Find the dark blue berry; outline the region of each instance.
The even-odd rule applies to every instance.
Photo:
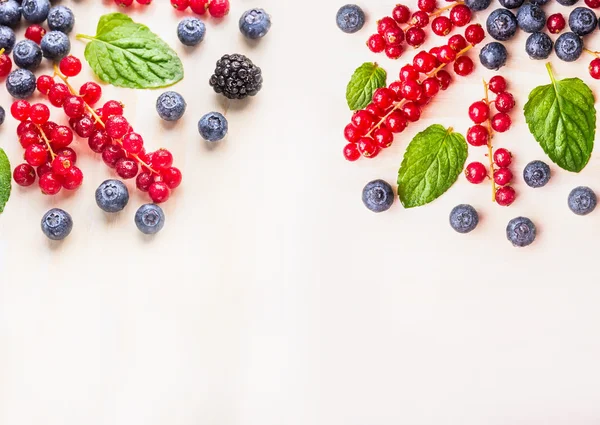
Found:
[[[11,53],[15,45],[16,41],[16,36],[13,30],[9,26],[0,25],[0,49],[5,49],[4,53],[7,54]]]
[[[217,112],[210,112],[201,118],[198,124],[199,133],[204,139],[210,142],[215,142],[224,138],[228,131],[228,121],[223,115]]]
[[[363,204],[371,211],[378,213],[388,210],[393,203],[395,196],[392,187],[386,182],[382,180],[375,180],[370,182],[363,188],[362,197]]]
[[[564,6],[571,6],[577,3],[580,0],[557,0],[558,3]]]
[[[523,4],[524,0],[499,0],[501,5],[505,8],[510,9],[514,9],[518,8]]]
[[[242,15],[239,21],[239,28],[244,36],[250,39],[256,39],[264,37],[271,27],[271,19],[268,13],[267,13],[262,9],[250,9]]]
[[[465,204],[461,204],[453,208],[450,214],[449,220],[452,228],[459,233],[468,233],[475,229],[478,224],[479,220],[478,214],[476,210],[470,205]]]
[[[486,9],[490,6],[491,2],[491,0],[465,0],[465,5],[470,9],[473,11],[481,11]]]
[[[591,188],[587,187],[581,186],[572,190],[569,195],[568,200],[568,205],[572,212],[578,215],[586,215],[592,212],[595,208],[597,203],[597,199],[595,194]]]
[[[41,47],[44,57],[54,61],[58,61],[69,54],[71,47],[69,39],[67,35],[60,31],[50,31],[42,38]]]
[[[158,233],[164,226],[165,222],[165,216],[163,211],[157,204],[145,204],[138,209],[135,215],[135,224],[142,233],[150,235]]]
[[[0,106],[0,125],[2,125],[4,123],[6,115],[4,108]]]
[[[24,0],[22,3],[22,15],[25,20],[31,23],[39,24],[43,22],[47,19],[50,8],[50,0]]]
[[[103,182],[97,189],[95,193],[96,204],[105,212],[114,213],[123,210],[128,203],[129,199],[129,195],[128,190],[124,183],[118,180],[111,179]]]
[[[594,31],[598,23],[598,20],[595,14],[591,9],[584,7],[577,7],[571,11],[568,22],[570,27],[571,31],[580,36],[583,36],[589,34]]]
[[[525,48],[527,53],[531,59],[540,60],[548,58],[552,51],[553,45],[552,39],[544,33],[537,32],[530,35],[527,39]]]
[[[525,217],[518,217],[511,220],[508,224],[506,230],[507,239],[516,247],[524,247],[533,243],[536,237],[536,227],[530,219]]]
[[[44,215],[41,221],[41,227],[44,234],[51,240],[62,240],[68,236],[71,232],[73,227],[73,222],[71,217],[68,213],[61,209],[53,208]]]
[[[42,51],[39,45],[31,40],[26,39],[18,42],[13,51],[13,56],[14,62],[18,67],[31,70],[37,69],[41,63],[42,59]]]
[[[177,30],[177,34],[179,39],[181,43],[187,46],[194,46],[200,43],[204,38],[206,32],[206,28],[204,23],[200,20],[196,18],[192,17],[185,17],[178,25]]]
[[[530,2],[539,6],[542,6],[546,4],[549,0],[530,0]]]
[[[156,109],[159,115],[163,120],[170,121],[178,121],[184,114],[187,106],[184,98],[180,94],[173,91],[167,91],[159,96],[156,103]]]
[[[365,15],[362,9],[356,5],[351,4],[341,7],[338,11],[336,17],[337,26],[345,33],[354,33],[360,30],[363,26],[365,22]]]
[[[6,1],[0,1],[0,25],[4,25],[13,28],[20,22],[21,18],[21,7],[19,3],[14,0],[10,0]]]
[[[36,88],[36,77],[30,70],[22,69],[16,69],[9,74],[6,80],[6,86],[7,90],[12,97],[19,99],[25,99],[31,96],[34,92]]]
[[[517,20],[514,14],[510,10],[501,8],[493,11],[488,17],[486,23],[487,33],[493,38],[502,42],[511,38],[515,35],[517,28]]]
[[[551,178],[551,171],[549,166],[545,163],[539,160],[535,160],[527,164],[523,172],[523,179],[527,185],[533,188],[539,188],[545,186]]]
[[[497,70],[506,64],[507,59],[508,55],[506,48],[501,43],[497,42],[491,42],[483,47],[480,52],[479,56],[480,62],[485,68],[492,70]]]
[[[70,33],[74,27],[75,19],[74,15],[71,9],[65,6],[60,5],[51,8],[49,13],[47,22],[49,27],[51,31],[60,31],[64,33]]]
[[[519,28],[526,32],[532,33],[541,31],[544,27],[546,23],[546,17],[545,13],[541,7],[537,5],[530,3],[525,3],[519,8],[517,15],[517,20]]]
[[[567,62],[571,62],[577,60],[581,55],[583,51],[583,42],[579,36],[572,32],[567,32],[560,35],[555,42],[555,46],[554,46],[556,54],[560,59]]]

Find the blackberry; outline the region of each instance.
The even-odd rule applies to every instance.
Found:
[[[253,64],[252,61],[245,56],[240,54],[234,54],[230,55],[224,55],[221,59],[217,61],[214,73],[211,77],[209,83],[217,93],[221,93],[226,97],[230,99],[242,99],[247,97],[256,95],[262,87],[263,78],[262,77],[261,69]]]

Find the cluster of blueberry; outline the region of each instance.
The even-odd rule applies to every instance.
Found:
[[[472,61],[465,53],[473,46],[481,42],[484,37],[483,29],[478,25],[470,25],[466,29],[464,38],[460,33],[450,37],[447,44],[417,53],[410,64],[404,65],[400,71],[399,80],[392,82],[388,87],[379,89],[374,92],[371,103],[364,109],[355,112],[349,124],[344,128],[344,135],[348,143],[343,150],[345,158],[350,161],[355,161],[361,157],[374,158],[382,149],[391,146],[394,138],[393,134],[403,132],[409,122],[419,121],[422,107],[431,101],[438,92],[447,88],[451,81],[451,75],[442,68],[453,62],[454,72],[460,76],[467,76],[473,71],[474,65]]]
[[[515,190],[509,184],[514,176],[509,168],[512,160],[512,155],[508,150],[501,148],[493,152],[492,141],[493,131],[500,133],[507,131],[511,125],[511,120],[508,114],[515,106],[515,101],[513,95],[507,91],[507,82],[502,76],[495,76],[490,79],[489,83],[484,81],[484,87],[485,95],[484,99],[473,103],[469,108],[469,117],[476,124],[468,129],[466,140],[471,146],[486,146],[488,150],[489,165],[492,178],[492,200],[496,201],[498,205],[507,206],[514,202],[515,196]],[[480,162],[472,162],[465,168],[465,174],[468,181],[475,184],[481,183],[489,175],[485,165]],[[495,100],[490,101],[488,91],[496,94]],[[491,111],[493,105],[498,112],[492,116]],[[501,186],[496,189],[496,185]]]
[[[417,49],[426,39],[425,29],[429,24],[436,35],[447,36],[454,26],[463,27],[471,21],[471,10],[460,1],[456,1],[442,8],[437,8],[437,0],[418,0],[418,11],[412,13],[406,5],[397,5],[392,12],[392,16],[386,16],[377,22],[377,33],[372,35],[367,41],[367,45],[372,52],[379,53],[384,51],[389,58],[396,59],[400,57],[404,51],[403,42]],[[443,12],[450,10],[449,16],[442,16]],[[404,28],[399,25],[406,24]]]

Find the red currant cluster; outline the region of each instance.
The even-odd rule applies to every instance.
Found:
[[[470,48],[483,40],[484,34],[480,25],[472,25],[467,28],[464,38],[460,33],[451,37],[447,44],[417,53],[410,64],[404,65],[400,71],[399,80],[392,83],[386,88],[380,88],[374,92],[371,103],[364,109],[355,112],[349,124],[344,128],[344,135],[348,143],[343,150],[345,158],[350,161],[355,161],[361,157],[374,158],[384,148],[391,146],[394,138],[393,134],[402,132],[411,123],[419,120],[422,107],[431,101],[439,91],[447,89],[452,80],[450,74],[442,68],[453,62],[454,72],[460,76],[467,76],[473,71],[474,65],[472,60],[465,54]]]
[[[13,177],[16,183],[21,186],[31,186],[36,180],[36,171],[39,178],[39,187],[44,194],[51,195],[58,194],[63,187],[68,190],[73,190],[79,187],[83,180],[83,173],[76,165],[77,156],[74,150],[68,147],[73,142],[73,133],[69,127],[59,125],[49,120],[50,116],[50,110],[45,104],[37,103],[32,105],[24,100],[17,100],[11,106],[11,115],[20,122],[17,128],[17,133],[20,143],[25,150],[24,157],[26,162],[15,167]]]
[[[204,15],[207,11],[212,17],[221,18],[229,13],[230,5],[229,0],[170,0],[171,5],[176,9],[182,11],[186,10],[189,7],[193,13],[200,15]],[[123,7],[129,7],[133,5],[134,0],[113,0],[117,5]],[[153,0],[135,0],[138,4],[145,5],[149,5]]]
[[[450,5],[437,9],[437,0],[418,0],[418,11],[411,13],[408,7],[404,5],[397,5],[392,12],[392,16],[386,16],[377,22],[377,33],[372,35],[367,41],[367,45],[372,52],[379,53],[384,51],[389,58],[398,59],[404,51],[403,43],[416,48],[422,45],[426,38],[425,27],[431,23],[431,28],[434,33],[440,36],[447,36],[454,26],[462,27],[471,21],[471,10],[461,1],[455,1]],[[441,16],[442,12],[450,9],[449,17]],[[407,23],[404,29],[400,26]]]
[[[71,127],[79,137],[87,138],[89,147],[96,153],[100,153],[104,162],[111,168],[115,169],[118,175],[125,180],[137,177],[136,184],[141,191],[148,192],[153,202],[158,203],[164,202],[169,198],[171,191],[180,185],[182,178],[180,170],[172,166],[174,156],[165,148],[154,152],[146,152],[142,136],[134,132],[127,120],[123,115],[123,105],[114,99],[107,102],[99,109],[92,108],[100,99],[102,95],[101,87],[92,81],[84,83],[77,93],[69,83],[67,78],[77,76],[81,70],[81,62],[73,56],[67,56],[60,61],[59,68],[55,68],[55,76],[63,81],[56,83],[53,76],[43,75],[38,78],[37,87],[40,92],[48,96],[49,102],[56,107],[62,107]]]
[[[488,150],[489,166],[493,176],[492,183],[492,200],[496,201],[498,205],[507,206],[514,202],[516,195],[514,190],[509,184],[514,176],[508,167],[512,160],[512,155],[508,150],[501,148],[493,152],[492,140],[494,131],[502,133],[510,129],[511,121],[508,112],[514,108],[515,104],[514,96],[506,91],[507,85],[506,80],[500,76],[493,76],[488,83],[484,81],[485,98],[472,104],[469,108],[469,117],[476,124],[468,130],[466,139],[471,146],[486,146]],[[472,162],[465,168],[465,174],[468,181],[475,184],[481,183],[488,175],[485,165],[480,162]],[[488,90],[497,95],[494,101],[489,101]],[[493,103],[498,113],[491,117],[490,107]]]

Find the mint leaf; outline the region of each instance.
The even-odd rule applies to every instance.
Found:
[[[6,154],[3,149],[0,148],[0,213],[2,213],[11,193],[11,168],[10,163]]]
[[[116,86],[131,88],[156,88],[169,86],[183,79],[183,66],[177,54],[163,41],[146,26],[135,22],[126,15],[119,13],[111,13],[101,17],[98,23],[96,36],[91,36],[79,34],[77,38],[90,40],[85,49],[85,58],[93,70],[100,79]]]
[[[347,86],[346,94],[346,98],[349,108],[353,111],[365,108],[371,101],[374,91],[379,88],[386,86],[387,73],[375,63],[367,62],[356,69]]]
[[[531,133],[552,161],[565,170],[573,172],[579,172],[586,166],[591,156],[594,144],[596,120],[596,113],[592,91],[580,78],[567,78],[559,81],[555,80],[549,63],[547,67],[552,83],[548,85],[536,87],[530,94],[528,101],[524,107],[524,114]]]
[[[452,128],[447,129],[440,125],[436,124],[429,127],[415,136],[408,146],[399,170],[398,181],[398,192],[401,202],[405,208],[410,208],[424,205],[436,199],[448,190],[454,183],[462,171],[467,157],[468,148],[465,139],[461,134],[453,132]]]

